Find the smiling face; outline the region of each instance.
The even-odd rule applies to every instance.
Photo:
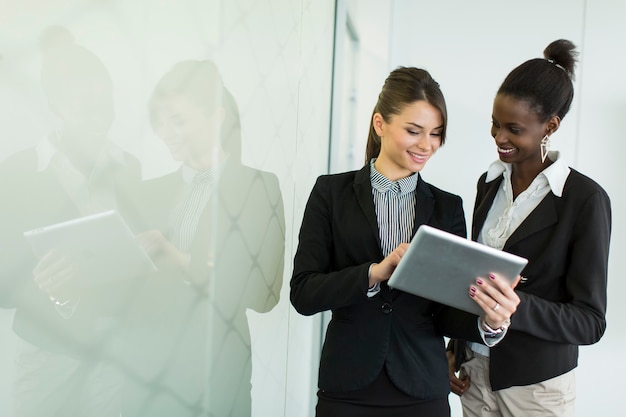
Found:
[[[220,110],[210,112],[205,108],[195,105],[182,96],[174,96],[160,99],[156,102],[154,122],[155,131],[168,148],[174,160],[181,161],[196,169],[202,170],[210,167],[216,153],[220,151],[219,131],[222,120]]]
[[[428,160],[440,148],[443,125],[441,113],[437,108],[425,101],[419,100],[403,107],[400,113],[391,116],[387,123],[379,113],[373,114],[373,126],[381,140],[381,150],[375,162],[376,169],[388,178],[395,181],[422,170]]]
[[[495,140],[500,160],[512,164],[524,164],[530,166],[542,166],[540,144],[543,136],[552,134],[558,127],[558,117],[554,116],[546,122],[541,122],[536,112],[533,111],[528,101],[505,94],[498,94],[494,100],[493,106],[491,135]]]

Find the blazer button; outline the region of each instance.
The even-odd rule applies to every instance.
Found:
[[[381,309],[384,314],[389,314],[391,313],[393,309],[391,304],[387,302],[386,302],[382,304]]]

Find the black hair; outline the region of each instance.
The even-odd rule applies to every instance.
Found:
[[[562,120],[569,111],[574,95],[573,81],[574,77],[574,69],[577,61],[578,53],[574,44],[570,40],[560,39],[549,44],[544,51],[544,59],[538,58],[528,60],[511,71],[505,79],[496,94],[504,94],[527,101],[532,111],[536,113],[542,123],[556,115]]]

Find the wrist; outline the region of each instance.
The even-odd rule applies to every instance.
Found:
[[[506,331],[510,325],[511,322],[510,319],[506,319],[502,324],[500,327],[495,327],[495,328],[490,325],[484,317],[482,317],[480,322],[481,328],[485,333],[493,335],[498,335]]]
[[[374,278],[372,272],[374,266],[378,264],[375,263],[371,263],[368,269],[368,288],[374,288],[378,283],[379,285],[379,281]]]

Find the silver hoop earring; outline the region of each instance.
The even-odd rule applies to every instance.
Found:
[[[542,139],[540,144],[541,158],[542,163],[544,163],[549,151],[550,147],[550,139],[548,135],[546,134]]]

